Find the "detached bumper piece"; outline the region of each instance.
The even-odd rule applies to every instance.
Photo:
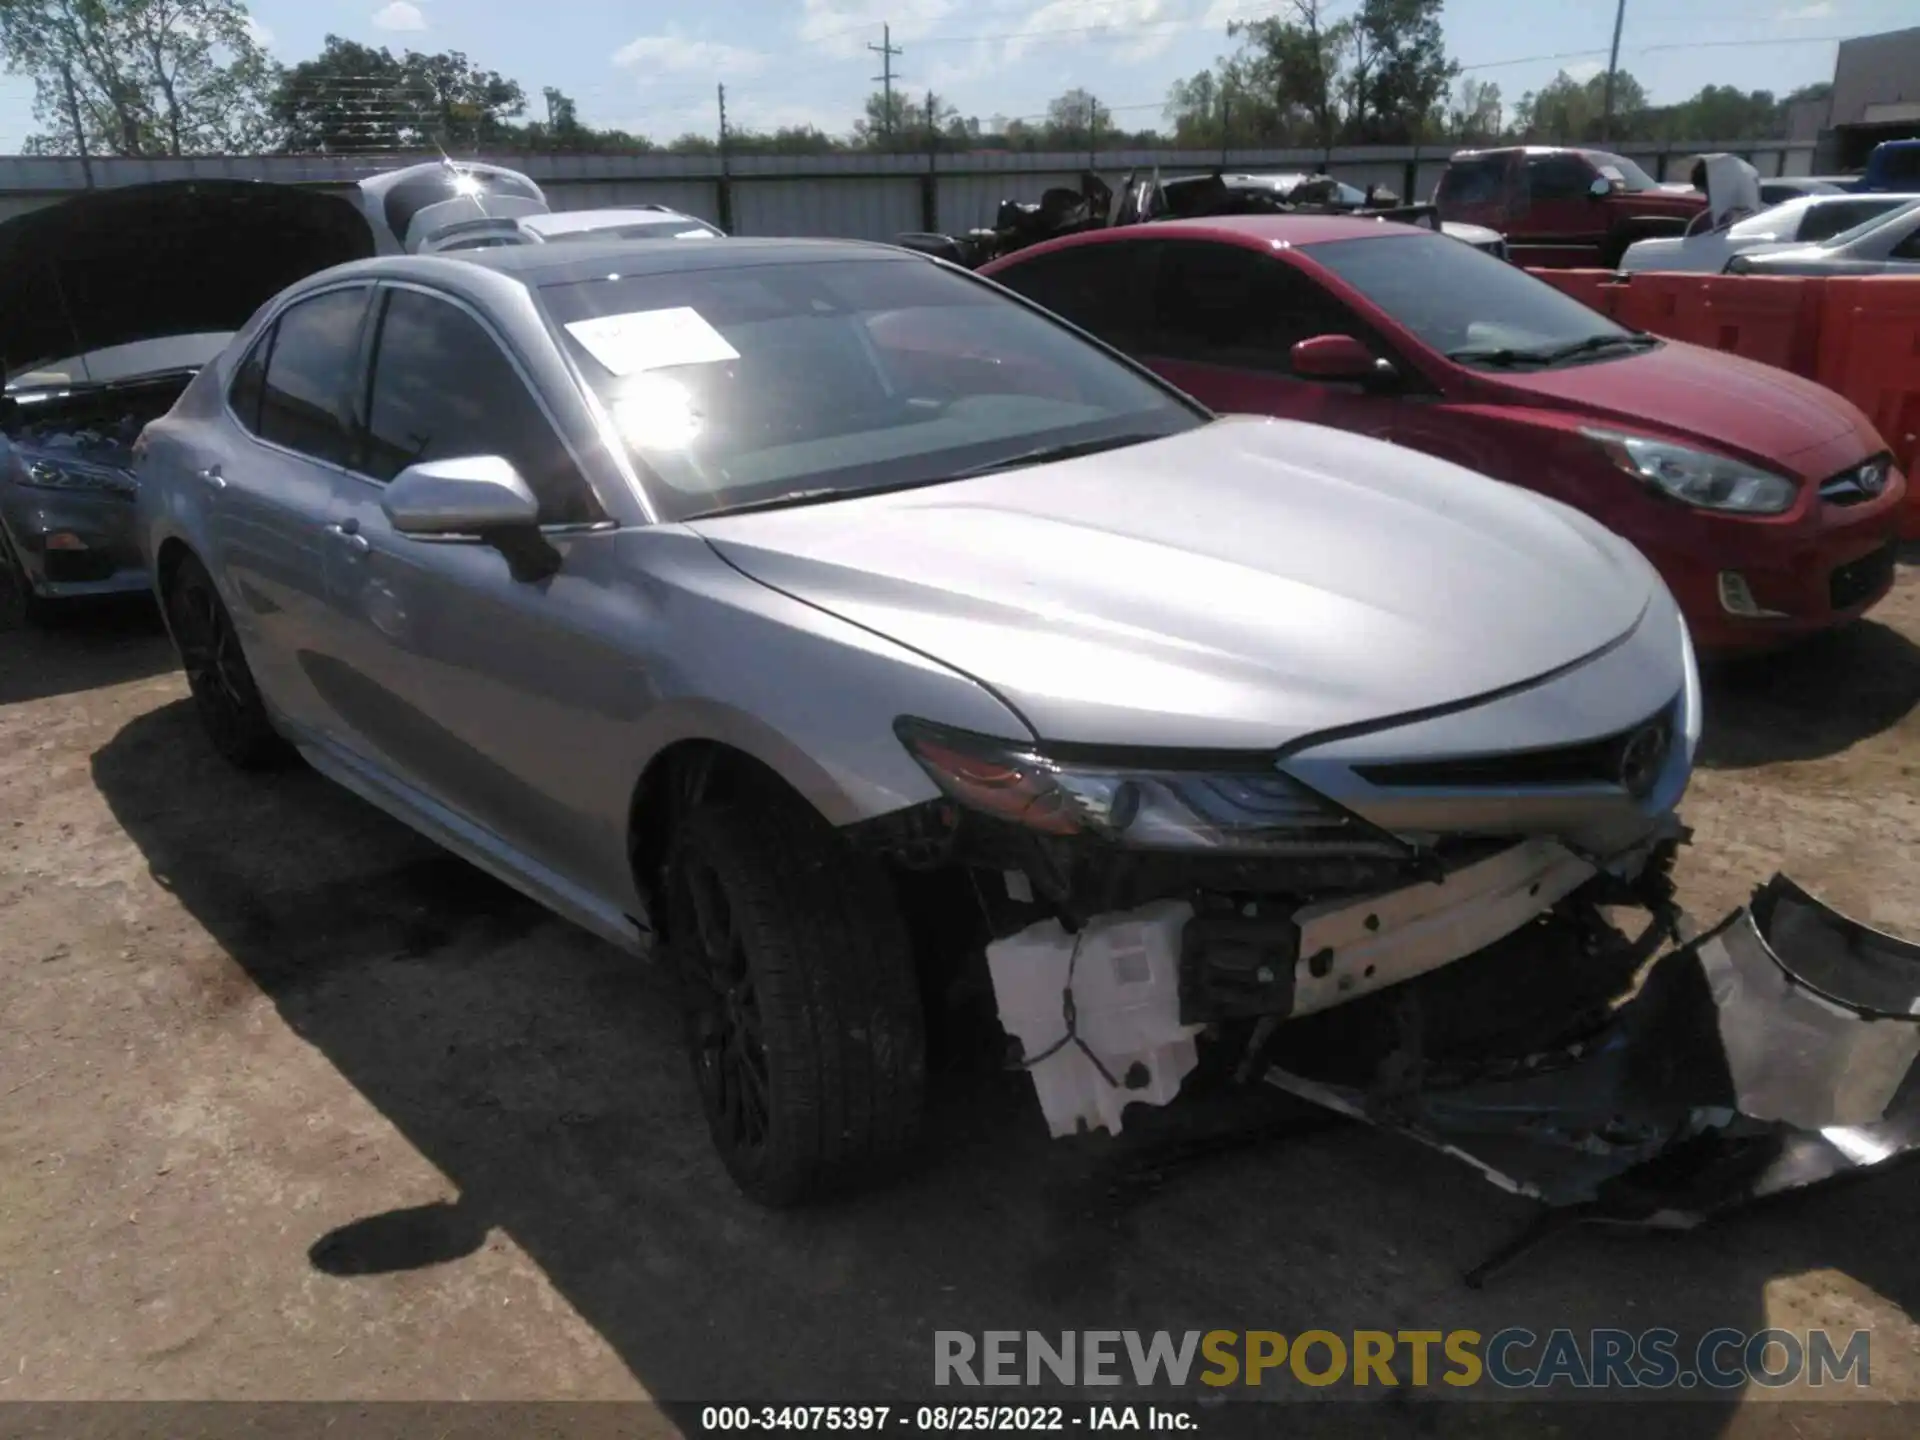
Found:
[[[1547,1051],[1438,1076],[1403,1056],[1368,1087],[1328,1082],[1278,1067],[1267,1071],[1270,1084],[1335,1111],[1410,1137],[1474,1166],[1502,1188],[1537,1199],[1567,1219],[1654,1228],[1687,1228],[1732,1207],[1877,1166],[1920,1146],[1920,947],[1867,928],[1830,909],[1780,875],[1721,925],[1655,961],[1637,992],[1583,1038]]]

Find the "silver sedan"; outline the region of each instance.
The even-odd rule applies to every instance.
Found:
[[[1553,909],[1658,893],[1700,727],[1699,679],[1675,602],[1636,550],[1572,509],[1411,451],[1314,425],[1214,416],[1137,366],[990,282],[909,252],[850,243],[737,240],[531,246],[360,261],[303,280],[263,308],[140,442],[142,547],[212,743],[242,767],[297,753],[331,777],[619,947],[667,955],[681,976],[694,1069],[720,1156],[747,1193],[780,1204],[872,1177],[910,1150],[925,1082],[922,986],[946,968],[1048,947],[1060,926],[1187,937],[1065,984],[1142,985],[1183,1000],[1175,1035],[1125,1008],[1152,1053],[1347,1002],[1457,962]],[[1153,1070],[1111,1050],[1094,1064],[1123,1089]]]

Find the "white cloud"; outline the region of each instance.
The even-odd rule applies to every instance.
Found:
[[[1582,60],[1564,67],[1567,75],[1574,80],[1583,83],[1603,73],[1607,66],[1599,60]]]
[[[371,17],[373,26],[381,30],[414,32],[425,31],[428,27],[424,16],[419,7],[405,0],[393,0]]]
[[[1175,12],[1168,0],[1051,0],[1029,12],[1017,35],[1006,42],[1006,58],[1015,61],[1036,45],[1101,43],[1115,59],[1132,64],[1158,55],[1171,44],[1188,15]]]
[[[1776,18],[1783,21],[1800,21],[1830,18],[1835,15],[1838,7],[1832,0],[1814,0],[1814,2],[1781,11],[1777,14]]]
[[[931,34],[950,16],[960,17],[964,14],[960,0],[805,0],[797,31],[799,40],[837,58],[863,55],[865,45],[881,43],[883,26],[890,26],[891,40],[896,46]]]
[[[649,73],[691,73],[720,78],[756,75],[765,69],[769,58],[766,54],[722,43],[688,37],[673,28],[665,33],[638,37],[617,50],[613,57],[613,64]]]
[[[267,26],[248,16],[243,26],[254,43],[262,49],[270,49],[275,41],[274,32]]]

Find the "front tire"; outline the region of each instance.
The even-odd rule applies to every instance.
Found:
[[[0,634],[43,623],[47,617],[47,602],[36,594],[23,562],[18,557],[4,531],[0,531]]]
[[[667,947],[678,972],[694,1074],[716,1150],[741,1191],[764,1205],[782,1207],[873,1184],[897,1170],[917,1139],[925,1092],[925,1027],[907,931],[888,875],[797,799],[776,795],[764,803],[700,804],[678,824],[666,874]]]
[[[230,615],[202,563],[188,555],[179,562],[166,585],[165,600],[169,626],[204,728],[215,749],[230,763],[243,770],[264,770],[285,762],[290,749],[274,729],[246,660]]]

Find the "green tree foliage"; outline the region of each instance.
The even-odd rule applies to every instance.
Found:
[[[32,153],[89,153],[128,156],[164,156],[247,151],[260,148],[268,136],[266,100],[274,67],[253,36],[242,0],[0,0],[0,47],[9,71],[31,77],[36,85],[35,117],[43,128],[26,142]]]
[[[375,152],[440,147],[451,151],[512,142],[524,137],[510,122],[527,108],[519,83],[474,65],[459,51],[425,54],[409,50],[397,58],[385,47],[375,48],[329,34],[320,55],[283,71],[269,106],[281,133],[281,149],[292,152]],[[585,128],[578,125],[566,101],[574,148],[585,148]],[[551,129],[561,129],[557,112]]]

